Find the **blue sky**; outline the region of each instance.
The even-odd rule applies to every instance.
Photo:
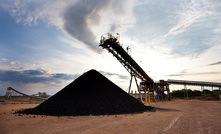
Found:
[[[150,77],[157,81],[161,79],[167,80],[168,79],[193,80],[217,82],[221,82],[221,59],[220,55],[221,51],[221,2],[218,0],[184,0],[180,1],[170,0],[165,1],[159,0],[152,1],[132,0],[124,0],[120,1],[114,0],[58,0],[40,0],[36,1],[28,0],[0,0],[0,90],[0,94],[4,95],[7,87],[11,86],[28,94],[36,93],[45,91],[50,94],[54,94],[71,82],[83,73],[91,69],[95,69],[99,71],[126,91],[128,88],[130,76],[121,64],[108,52],[98,47],[99,41],[101,35],[109,32],[113,34],[120,33],[120,41],[125,49],[128,45],[131,49],[131,55]]]

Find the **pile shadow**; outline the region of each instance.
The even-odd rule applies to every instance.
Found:
[[[36,107],[31,109],[26,109],[17,111],[16,113],[31,114],[41,115],[62,116],[69,116],[90,115],[104,115],[123,114],[140,113],[145,111],[154,109],[154,107],[146,106],[138,100],[133,97],[129,95],[119,87],[105,77],[97,71],[92,69],[79,77],[71,83],[51,97]]]

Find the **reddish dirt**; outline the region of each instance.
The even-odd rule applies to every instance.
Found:
[[[142,134],[146,133],[163,134],[161,133],[176,134],[180,133],[185,134],[197,134],[201,133],[206,134],[220,134],[221,130],[220,123],[221,125],[221,101],[211,101],[189,100],[174,100],[172,101],[168,101],[153,103],[151,103],[151,107],[152,106],[160,108],[154,112],[147,112],[135,114],[112,115],[96,116],[65,116],[61,117],[45,116],[29,115],[25,115],[11,114],[15,111],[22,108],[34,108],[39,104],[0,104],[0,129],[2,134],[13,134],[20,133],[24,134],[45,133],[64,133],[71,134],[75,133],[88,134],[101,134],[105,133],[109,134],[114,133],[119,133],[123,134],[132,133]]]

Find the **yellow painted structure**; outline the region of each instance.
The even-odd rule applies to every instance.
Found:
[[[148,102],[150,105],[150,93],[148,89]]]
[[[143,102],[141,94],[141,92],[139,92],[139,97],[140,95],[141,102]]]
[[[145,89],[145,104],[147,104],[147,94]]]

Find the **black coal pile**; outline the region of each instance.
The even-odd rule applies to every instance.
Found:
[[[124,91],[105,77],[101,74],[95,70],[90,70],[82,75],[50,98],[36,107],[32,109],[27,109],[19,111],[17,113],[32,114],[42,115],[63,116],[67,116],[90,115],[103,115],[120,114],[135,113],[142,112],[153,109],[153,107],[146,106],[136,99],[129,95]]]

